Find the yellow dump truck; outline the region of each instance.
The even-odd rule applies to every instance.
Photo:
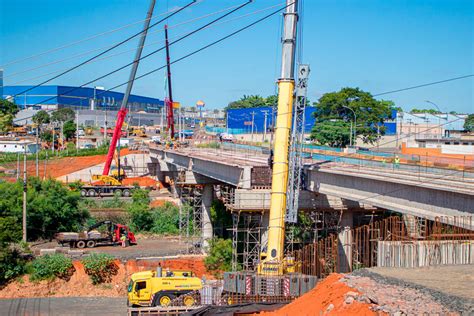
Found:
[[[128,286],[128,306],[134,307],[141,306],[167,306],[172,305],[191,306],[200,304],[200,296],[199,292],[202,288],[202,283],[201,279],[197,277],[190,271],[178,271],[162,270],[159,266],[156,270],[139,272],[132,274],[130,282]]]

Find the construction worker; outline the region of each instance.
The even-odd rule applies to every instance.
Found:
[[[127,238],[126,238],[125,234],[122,234],[121,238],[120,239],[122,247],[125,248],[126,246],[126,242]]]
[[[395,168],[397,168],[398,170],[400,163],[400,159],[398,155],[396,155],[394,160],[394,164]]]

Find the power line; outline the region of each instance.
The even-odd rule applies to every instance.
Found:
[[[114,45],[110,48],[98,54],[97,54],[83,62],[79,63],[78,65],[74,66],[63,72],[34,86],[27,89],[13,96],[14,97],[23,94],[49,82],[62,76],[82,66],[114,49],[117,47],[122,45],[146,31],[152,28],[165,20],[170,17],[178,13],[195,3],[198,0],[193,0],[193,1],[182,7],[170,14],[166,17],[156,22],[151,25],[146,29],[139,32]]]
[[[43,55],[47,54],[67,48],[105,35],[114,33],[121,30],[145,21],[148,19],[144,19],[138,21],[127,24],[117,28],[99,33],[70,43],[60,46],[32,55],[8,62],[6,64],[0,65],[0,69],[10,65],[22,62],[28,60],[36,58]],[[166,14],[171,13],[180,9],[177,8],[163,13],[153,17],[149,20],[152,20]]]
[[[200,27],[190,32],[176,40],[168,44],[170,46],[198,32],[229,15],[251,3],[254,0],[249,0],[236,8],[227,13]],[[133,61],[110,72],[83,84],[78,87],[75,87],[63,93],[63,95],[67,95],[67,94],[87,85],[96,81],[104,78],[119,71],[124,69],[132,64],[136,61]],[[146,55],[139,58],[138,61],[146,58],[164,49],[167,46],[162,46],[162,47]],[[35,104],[33,106],[39,105],[43,103],[56,98],[56,96],[53,96]]]
[[[177,59],[169,63],[174,64],[190,57],[223,41],[238,34],[239,33],[265,20],[278,13],[284,9],[288,6],[294,4],[292,3],[288,4],[290,5],[286,5],[278,9],[255,21],[215,41],[200,48]],[[160,70],[164,69],[167,65],[164,65],[146,73],[139,76],[134,79],[138,80]],[[104,93],[120,87],[125,85],[130,81],[126,81],[109,89],[97,92],[97,97]],[[13,121],[16,122],[26,120],[32,117],[32,116],[23,118]],[[45,110],[48,112],[55,111],[53,110]],[[35,105],[41,104],[40,102]]]
[[[379,96],[393,93],[405,91],[419,88],[429,86],[447,82],[463,79],[467,78],[472,77],[474,76],[474,74],[471,74],[463,76],[457,77],[456,77],[448,79],[437,81],[424,84],[413,86],[405,88],[394,90],[376,94],[372,95],[374,96]]]
[[[10,78],[20,74],[39,69],[52,65],[56,64],[72,59],[94,52],[109,48],[112,46],[108,45],[98,48],[97,48],[83,52],[77,54],[66,58],[60,59],[53,61],[31,68],[15,72],[3,77],[5,79]],[[210,13],[200,16],[196,18],[190,19],[174,25],[169,26],[168,29],[176,28],[177,27],[190,23],[203,19],[212,15],[220,13],[231,9],[236,7],[238,7],[234,5],[227,8]],[[147,33],[150,35],[153,34],[164,31],[160,29],[155,31]],[[132,51],[137,48],[133,48],[126,51]],[[149,45],[143,45],[148,46]]]
[[[232,22],[236,20],[240,19],[280,6],[281,4],[273,5],[265,8],[241,15],[237,17],[226,20],[219,23],[216,23],[210,26],[206,27],[206,29],[220,25],[226,23]],[[106,48],[111,46],[107,46],[89,51],[54,62],[37,67],[28,70],[35,70],[46,66],[64,61],[78,57],[88,53],[92,52]],[[66,70],[68,68],[62,68],[64,69],[57,70],[37,76],[25,79],[15,82],[9,85],[17,85],[17,84],[33,80],[56,73]],[[168,27],[168,29],[174,28],[180,25],[184,24],[208,17],[209,16],[225,11],[238,6],[233,6],[228,8],[211,13],[191,20]],[[118,52],[114,54],[98,58],[88,63],[88,64],[104,60],[135,50],[137,48],[133,48]],[[144,47],[151,46],[159,43],[163,43],[163,40],[160,40],[144,45]],[[181,33],[181,34],[173,36],[172,39],[185,35],[185,33]],[[148,34],[158,33],[156,32],[161,32],[164,30],[158,30],[150,33]],[[14,73],[10,77],[15,75]]]

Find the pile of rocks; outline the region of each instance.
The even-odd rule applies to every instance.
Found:
[[[389,284],[378,282],[369,277],[349,274],[341,278],[341,282],[345,282],[350,287],[358,290],[361,294],[354,292],[348,292],[345,296],[345,304],[350,304],[356,300],[362,302],[373,303],[372,310],[398,316],[407,315],[459,315],[459,313],[448,308],[435,301],[432,296],[419,290],[404,286]]]

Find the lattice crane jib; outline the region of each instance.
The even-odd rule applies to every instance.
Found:
[[[302,153],[304,141],[305,125],[305,111],[307,99],[307,86],[310,69],[308,64],[300,64],[298,67],[298,73],[297,82],[295,90],[295,105],[293,115],[293,126],[290,140],[289,163],[288,189],[287,194],[287,209],[285,217],[285,221],[289,223],[296,223],[298,211],[299,193],[303,183],[303,168]]]

